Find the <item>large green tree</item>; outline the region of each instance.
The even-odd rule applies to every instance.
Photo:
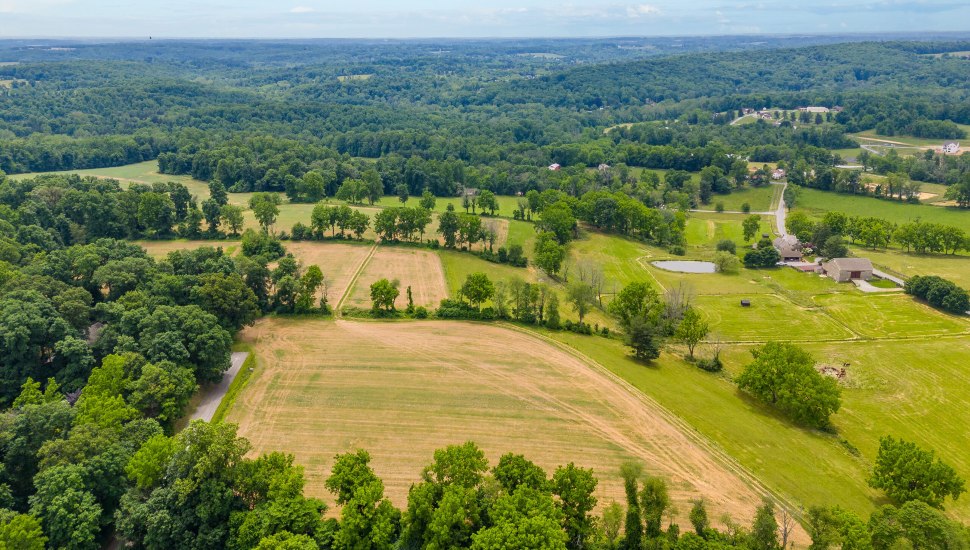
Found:
[[[868,482],[870,486],[885,491],[889,498],[900,504],[915,500],[923,502],[936,508],[943,509],[944,499],[948,496],[955,500],[966,490],[964,481],[953,468],[935,457],[934,452],[922,449],[914,443],[886,436],[881,438],[874,466]]]
[[[771,342],[751,351],[754,361],[746,366],[737,380],[738,386],[768,404],[778,408],[798,423],[818,428],[824,428],[830,425],[830,416],[840,409],[841,392],[835,379],[821,374],[815,367],[815,361],[808,352],[791,343]]]

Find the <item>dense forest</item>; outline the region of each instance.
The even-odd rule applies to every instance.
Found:
[[[362,239],[369,229],[386,243],[463,250],[516,268],[531,264],[558,278],[580,224],[684,254],[687,212],[740,189],[768,186],[772,172],[753,163],[777,163],[798,186],[903,201],[918,197],[920,181],[946,185],[957,207],[970,207],[970,157],[927,152],[914,156],[861,154],[856,161],[886,181],[871,189],[834,149],[854,149],[853,131],[944,140],[967,138],[961,125],[970,124],[970,64],[964,59],[928,55],[970,49],[967,37],[836,37],[455,41],[161,41],[149,42],[0,41],[0,442],[0,548],[97,548],[115,538],[134,548],[317,548],[780,549],[793,525],[776,523],[775,504],[766,498],[751,525],[709,521],[703,500],[692,505],[689,526],[675,524],[666,483],[631,466],[597,474],[623,477],[626,503],[597,503],[595,474],[582,467],[582,455],[548,473],[522,455],[506,454],[493,466],[473,442],[438,450],[416,477],[403,510],[391,504],[365,450],[339,455],[326,485],[340,511],[304,494],[304,470],[282,452],[248,458],[251,445],[228,424],[198,422],[176,429],[198,387],[222,379],[236,333],[263,315],[330,315],[321,266],[303,265],[285,250],[289,240]],[[870,518],[861,518],[833,504],[806,511],[802,520],[817,548],[968,548],[970,534],[942,512],[944,500],[964,493],[963,481],[926,451],[888,439],[871,483],[888,497]],[[592,274],[576,275],[565,291],[580,320],[559,323],[559,296],[543,284],[492,280],[474,272],[456,300],[445,300],[437,313],[409,306],[407,315],[506,320],[609,336],[609,329],[584,323],[584,308],[603,299]],[[808,243],[845,248],[843,237],[875,249],[891,242],[925,253],[953,254],[970,246],[963,229],[917,222],[898,226],[874,217],[813,221],[793,215],[790,229]],[[673,315],[650,286],[633,283],[609,305],[637,359],[657,358],[666,338],[690,339],[700,321],[688,307]],[[819,386],[824,404],[773,398],[756,369],[773,354],[797,364],[800,350],[764,346],[738,386],[801,424],[822,429],[839,405],[837,390],[812,369],[797,381]],[[155,160],[162,174],[189,175],[210,185],[204,201],[180,183],[135,184],[51,173],[16,180],[5,175],[115,166]],[[519,195],[514,219],[534,222],[534,248],[493,247],[496,235],[474,208],[494,214],[498,195]],[[211,246],[154,258],[130,240],[240,238],[238,255]],[[961,314],[968,295],[943,279],[922,278],[906,290],[934,306]],[[384,208],[374,215],[320,201],[327,197],[372,206],[387,195],[421,197],[419,205]],[[282,198],[314,205],[309,223],[274,229]],[[918,464],[937,478],[915,489],[893,477],[893,457]],[[427,236],[436,197],[465,197],[465,211],[438,211],[436,234]],[[366,314],[393,317],[397,288],[384,278],[371,289],[391,294]],[[243,230],[243,207],[230,202],[229,193],[251,193],[248,204],[260,228]],[[745,263],[775,265],[769,244],[748,252]],[[750,124],[731,124],[749,108],[778,112]],[[796,110],[809,104],[831,108],[823,117]],[[700,368],[720,370],[716,356]]]

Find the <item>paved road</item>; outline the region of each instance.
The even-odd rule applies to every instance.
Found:
[[[231,367],[224,373],[223,378],[217,385],[205,388],[202,390],[204,394],[202,399],[195,411],[191,414],[190,420],[201,419],[207,421],[211,421],[214,414],[237,374],[248,356],[248,352],[233,352],[231,355]]]
[[[873,269],[873,274],[878,277],[892,281],[901,287],[905,286],[905,281],[900,278],[886,273],[882,271],[877,269]]]
[[[787,235],[785,222],[786,216],[786,209],[784,197],[784,192],[786,191],[788,183],[786,182],[772,184],[777,185],[783,185],[783,187],[778,206],[774,213],[776,222],[777,232],[779,236],[783,237]]]

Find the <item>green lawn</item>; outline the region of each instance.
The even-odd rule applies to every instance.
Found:
[[[706,259],[713,257],[716,245],[720,240],[727,239],[733,240],[737,244],[739,256],[744,253],[740,251],[746,244],[743,238],[743,229],[742,224],[745,216],[737,214],[724,214],[701,212],[692,212],[688,219],[685,235],[688,243],[689,255],[694,256],[701,256]],[[770,235],[773,233],[774,221],[774,216],[761,215],[761,227],[754,240],[760,239],[760,235],[766,233]]]
[[[954,255],[925,254],[908,253],[899,249],[891,248],[874,251],[860,247],[852,246],[851,250],[853,255],[869,258],[876,266],[903,277],[910,277],[916,275],[937,275],[950,280],[965,288],[970,289],[970,256],[966,253]]]
[[[723,339],[731,341],[750,341],[759,342],[777,340],[821,340],[844,339],[854,337],[850,331],[820,309],[809,309],[798,306],[774,294],[750,296],[750,307],[741,307],[740,302],[742,295],[709,295],[697,296],[694,300],[695,305],[709,322],[711,330]]]
[[[910,296],[903,294],[873,294],[842,293],[818,296],[816,301],[831,315],[864,337],[874,338],[954,335],[970,331],[970,320],[945,314],[915,300]]]
[[[963,209],[922,204],[912,204],[861,196],[849,195],[806,188],[802,188],[796,203],[795,210],[800,210],[812,215],[820,216],[828,211],[840,211],[851,215],[879,217],[900,224],[919,220],[966,228],[970,226],[970,209]]]
[[[741,211],[743,203],[748,203],[752,211],[756,212],[767,211],[771,211],[772,205],[777,202],[777,197],[781,192],[782,186],[776,185],[769,185],[762,187],[747,187],[737,190],[725,195],[719,194],[715,194],[712,199],[710,204],[701,206],[701,208],[714,210],[717,203],[723,203],[725,211]]]
[[[484,272],[493,282],[508,280],[516,277],[531,282],[536,282],[535,272],[530,269],[513,267],[506,264],[493,263],[482,259],[472,254],[451,250],[439,249],[438,254],[441,259],[450,295],[455,296],[469,274],[477,272]]]

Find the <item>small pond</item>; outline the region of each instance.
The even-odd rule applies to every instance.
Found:
[[[668,261],[655,261],[651,263],[655,266],[668,271],[687,273],[716,273],[715,264],[711,262],[701,261],[672,260]]]

